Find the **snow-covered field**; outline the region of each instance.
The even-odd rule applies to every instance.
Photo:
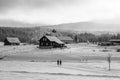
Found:
[[[119,61],[120,57],[120,53],[115,51],[115,47],[107,47],[107,52],[105,52],[101,51],[105,49],[105,47],[99,47],[95,45],[89,44],[90,45],[84,44],[72,44],[67,46],[69,46],[69,48],[65,49],[38,49],[36,45],[28,45],[22,46],[24,45],[18,46],[0,46],[0,58],[4,57],[4,59],[1,59],[0,64],[0,80],[120,80],[120,65]],[[111,67],[111,71],[108,71],[108,63],[106,59],[107,59],[108,54],[111,54],[112,58]],[[62,66],[58,66],[56,65],[56,61],[57,59],[61,59],[63,62]]]
[[[86,45],[80,44],[72,44],[67,46],[69,46],[69,47],[65,49],[40,49],[36,47],[38,46],[34,45],[18,46],[1,46],[0,49],[0,57],[4,57],[5,56],[4,60],[9,60],[26,61],[56,61],[58,59],[62,59],[64,61],[89,61],[96,60],[94,61],[98,60],[96,61],[106,60],[106,59],[109,53],[110,55],[111,53],[112,58],[115,62],[115,60],[120,60],[120,56],[119,52],[116,52],[115,49],[111,49],[111,47],[106,49],[107,51],[108,52],[103,52],[104,48],[105,47],[99,47],[95,45],[88,45],[84,44]]]
[[[21,61],[23,62],[19,61],[1,61],[0,64],[0,80],[75,80],[73,79],[78,80],[91,80],[89,79],[96,80],[119,80],[120,78],[120,70],[119,72],[120,68],[118,66],[116,69],[116,65],[119,66],[120,66],[120,64],[115,63],[111,63],[115,66],[112,66],[112,70],[110,71],[108,71],[106,63],[70,63],[66,62],[61,66],[57,66],[55,62],[27,62]]]

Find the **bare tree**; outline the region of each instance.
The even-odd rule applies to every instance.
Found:
[[[110,72],[111,68],[111,54],[108,54],[107,60],[108,62],[109,69],[108,69]]]

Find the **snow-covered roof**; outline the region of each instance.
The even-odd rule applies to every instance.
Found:
[[[7,37],[6,39],[11,43],[20,43],[20,40],[16,37]]]
[[[61,36],[63,37],[57,37],[61,40],[67,40],[72,41],[74,40],[70,37],[66,36]]]
[[[46,37],[51,41],[52,41],[56,42],[60,44],[64,44],[64,42],[60,41],[57,37],[53,36],[44,36]]]
[[[120,39],[112,39],[108,41],[112,42],[116,41],[114,42],[120,42]]]

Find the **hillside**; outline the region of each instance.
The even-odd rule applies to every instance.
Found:
[[[104,31],[104,33],[108,32],[112,32],[110,33],[115,32],[119,32],[120,30],[120,26],[119,28],[120,24],[110,23],[106,23],[92,22],[81,22],[71,23],[67,23],[55,25],[49,25],[36,23],[34,24],[30,23],[26,23],[18,21],[10,20],[0,20],[0,26],[9,27],[31,27],[35,26],[43,28],[58,29],[63,31],[63,30],[67,31],[78,32],[93,32],[97,33],[95,32],[99,33],[103,33]]]
[[[109,32],[113,33],[114,32],[119,32],[120,30],[119,25],[120,27],[120,24],[111,24],[113,23],[109,24],[105,24],[93,22],[79,22],[75,23],[70,23],[55,25],[51,27],[53,28],[65,30],[68,30],[82,32],[94,32],[92,33],[96,32],[100,33],[103,32],[101,33],[105,32],[103,33]]]
[[[42,24],[37,25],[37,24],[26,23],[18,21],[10,20],[0,20],[0,26],[9,27],[30,27],[37,26],[41,25],[42,27]]]
[[[19,38],[21,42],[34,43],[36,44],[41,37],[42,36],[48,32],[52,33],[51,34],[59,37],[60,36],[69,36],[73,38],[75,42],[76,41],[85,42],[87,41],[96,42],[104,41],[102,42],[110,40],[112,38],[120,39],[120,34],[118,33],[119,31],[119,26],[118,24],[112,25],[114,24],[109,25],[111,24],[103,24],[91,22],[85,22],[71,23],[55,25],[51,25],[47,26],[49,25],[44,26],[40,25],[41,26],[37,25],[35,27],[35,23],[34,25],[32,24],[25,23],[13,21],[0,20],[0,41],[4,41],[5,38],[9,36],[10,37],[17,37]],[[58,32],[54,33],[52,31],[53,29],[57,31]],[[113,26],[115,27],[112,27]],[[111,31],[112,30],[114,31]],[[118,31],[115,31],[116,30]]]

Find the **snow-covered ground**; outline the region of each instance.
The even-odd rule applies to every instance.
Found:
[[[102,51],[105,50],[105,47],[101,47],[91,44],[72,44],[67,46],[69,47],[65,49],[40,49],[35,45],[8,46],[0,46],[0,58],[4,57],[4,59],[1,59],[0,64],[0,80],[43,80],[119,80],[120,78],[120,56],[119,52],[117,52],[115,51],[115,47],[108,47],[106,48],[107,52]],[[107,60],[108,54],[111,54],[112,58],[111,69],[111,71],[108,71],[108,64]],[[62,59],[63,63],[63,65],[61,66],[57,66],[56,64],[56,60],[58,59]]]
[[[89,79],[96,80],[119,80],[120,78],[120,70],[119,72],[120,68],[119,67],[117,68],[114,66],[112,66],[112,70],[110,71],[108,71],[106,64],[107,63],[70,63],[66,62],[61,66],[57,66],[55,62],[27,62],[21,61],[23,62],[17,61],[0,61],[0,80],[17,80],[15,79],[20,80],[75,80],[73,79],[78,80],[91,80]],[[120,64],[116,63],[112,63],[118,66],[120,66]],[[116,68],[116,70],[113,69]]]
[[[61,59],[65,61],[87,61],[85,60],[89,61],[94,60],[96,61],[101,60],[106,60],[106,59],[109,53],[110,54],[111,54],[113,60],[120,60],[120,56],[119,52],[116,52],[115,49],[107,48],[107,52],[102,51],[106,48],[102,47],[100,47],[92,44],[88,45],[84,44],[86,45],[80,44],[72,44],[67,46],[69,46],[69,47],[65,49],[40,49],[36,47],[38,46],[34,45],[28,45],[22,46],[24,45],[18,46],[1,46],[0,49],[0,58],[5,56],[6,57],[2,60],[9,60],[26,61],[56,61],[57,59]]]

